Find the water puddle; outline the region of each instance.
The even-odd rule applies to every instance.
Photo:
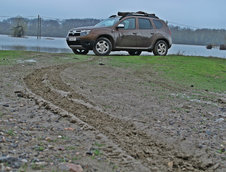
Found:
[[[30,59],[26,60],[17,60],[17,63],[36,63],[37,61],[33,59]]]

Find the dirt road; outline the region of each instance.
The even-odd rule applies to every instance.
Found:
[[[17,94],[21,94],[23,100],[32,100],[37,108],[44,108],[45,112],[52,114],[41,117],[43,122],[51,119],[51,115],[59,118],[58,124],[50,124],[55,127],[62,124],[61,129],[64,130],[66,126],[76,129],[69,133],[67,137],[73,137],[73,131],[81,130],[85,137],[74,132],[75,138],[84,139],[81,144],[85,144],[87,148],[94,143],[100,143],[98,148],[102,153],[103,159],[107,159],[114,163],[117,168],[116,170],[103,160],[103,164],[96,168],[100,171],[177,171],[224,171],[225,169],[225,109],[225,95],[209,92],[194,92],[193,88],[185,88],[175,85],[173,81],[167,81],[159,78],[157,74],[149,68],[135,69],[114,67],[104,63],[102,58],[91,58],[87,61],[53,66],[41,67],[45,65],[33,66],[31,72],[25,72],[22,87]],[[44,138],[48,137],[49,131],[45,130]],[[73,140],[66,143],[70,146],[74,144]],[[86,151],[81,148],[78,148],[79,152]],[[16,66],[19,70],[23,71],[22,67]],[[45,153],[47,155],[51,152],[47,149]],[[88,171],[92,168],[83,168]],[[94,161],[89,164],[99,163]],[[13,69],[6,69],[12,72]],[[46,124],[46,128],[50,127]]]

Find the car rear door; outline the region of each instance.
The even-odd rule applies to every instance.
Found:
[[[138,18],[138,25],[137,42],[137,47],[146,48],[151,46],[154,32],[153,26],[149,18]]]

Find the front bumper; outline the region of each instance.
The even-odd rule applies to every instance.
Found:
[[[87,40],[76,37],[76,41],[70,41],[68,36],[66,39],[66,41],[68,45],[71,49],[84,49],[91,50],[93,49],[94,41]]]

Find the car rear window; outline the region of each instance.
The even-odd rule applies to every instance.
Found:
[[[153,21],[157,29],[161,29],[163,26],[162,22],[160,20],[156,20],[154,19]]]
[[[138,19],[139,25],[139,29],[153,29],[153,27],[149,19],[138,18],[140,19]]]

